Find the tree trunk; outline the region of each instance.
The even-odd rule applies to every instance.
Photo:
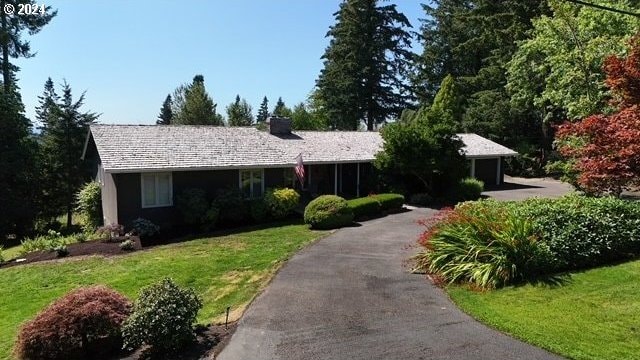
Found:
[[[1,35],[2,59],[3,85],[5,94],[9,93],[11,89],[11,77],[9,61],[9,36],[7,26],[7,16],[4,11],[5,4],[5,0],[0,0],[0,16],[1,28],[2,26],[0,37]]]

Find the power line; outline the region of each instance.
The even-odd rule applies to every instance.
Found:
[[[633,12],[620,9],[613,8],[601,5],[586,2],[579,0],[564,0],[564,1],[580,5],[582,5],[595,8],[602,10],[609,11],[621,14],[628,15],[640,18],[640,13],[635,13]]]

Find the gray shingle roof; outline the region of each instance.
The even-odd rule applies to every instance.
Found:
[[[457,134],[465,145],[462,150],[463,150],[467,158],[475,158],[479,157],[516,156],[518,153],[508,148],[483,137],[472,133],[467,133],[465,134]]]
[[[328,132],[298,131],[289,136],[277,136],[252,128],[199,126],[112,125],[91,125],[91,132],[104,169],[108,172],[128,172],[170,170],[238,168],[247,167],[285,167],[294,166],[296,156],[301,153],[305,164],[359,162],[371,162],[382,146],[383,142],[378,132]],[[513,151],[474,134],[460,134],[467,147],[468,156],[480,156],[479,154],[506,156],[515,155]]]

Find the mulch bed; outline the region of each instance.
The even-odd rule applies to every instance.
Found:
[[[94,240],[81,243],[76,243],[67,245],[68,254],[63,257],[59,257],[55,251],[39,251],[26,254],[18,258],[0,264],[2,268],[38,262],[65,259],[72,257],[93,255],[112,256],[116,256],[130,253],[133,251],[122,250],[120,247],[120,240],[124,241],[126,239],[122,238],[111,242],[107,242],[102,240]],[[135,236],[129,237],[134,243],[134,251],[141,250],[142,246],[139,238]],[[15,260],[25,259],[19,262]]]
[[[215,359],[227,344],[237,327],[237,321],[229,324],[226,328],[224,324],[218,325],[200,326],[196,328],[196,342],[188,346],[186,350],[179,354],[167,354],[164,359],[186,360],[209,359]],[[124,357],[119,357],[118,360],[141,360],[150,358],[149,348],[142,348]],[[159,358],[157,355],[152,358]]]

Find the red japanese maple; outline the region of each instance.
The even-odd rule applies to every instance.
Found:
[[[556,135],[560,145],[559,150],[562,155],[575,161],[575,166],[579,173],[578,183],[586,190],[595,193],[611,193],[618,195],[624,190],[640,186],[640,34],[630,40],[630,51],[626,57],[611,56],[607,58],[603,67],[606,75],[606,83],[613,93],[612,105],[617,107],[618,111],[610,115],[599,114],[588,117],[576,123],[566,123],[560,126]],[[570,139],[579,139],[580,147]]]

